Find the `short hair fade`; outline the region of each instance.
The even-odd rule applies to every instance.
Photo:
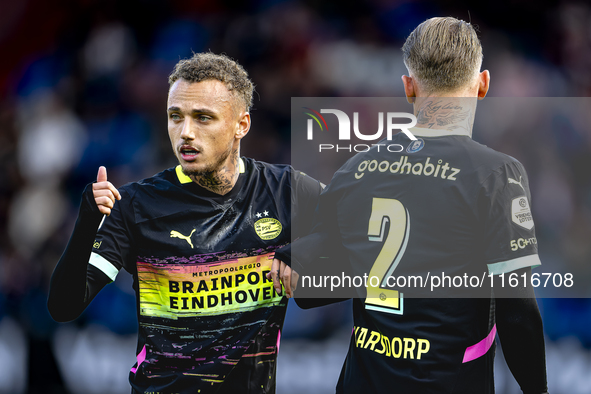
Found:
[[[444,93],[453,91],[468,85],[479,71],[482,63],[483,56],[481,44],[475,29],[470,23],[450,17],[437,17],[426,20],[414,29],[402,47],[404,63],[411,73],[418,79],[418,83],[431,93],[435,92]]]
[[[247,113],[252,106],[254,86],[247,73],[243,67],[231,58],[223,54],[216,54],[209,52],[207,53],[194,53],[191,58],[181,60],[175,66],[173,71],[168,78],[169,86],[172,86],[177,80],[182,79],[192,83],[208,80],[217,80],[223,83],[238,99],[242,101]]]

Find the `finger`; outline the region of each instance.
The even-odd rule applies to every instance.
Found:
[[[106,207],[109,211],[109,215],[111,210],[114,206],[115,202],[115,198],[111,190],[107,189],[101,189],[99,190],[93,190],[94,199],[97,206],[104,215],[106,213],[101,210],[101,206]]]
[[[100,166],[98,170],[97,178],[97,182],[106,182],[107,180],[107,174],[106,167],[102,166]]]
[[[113,184],[107,181],[105,181],[98,183],[98,182],[93,184],[93,191],[101,190],[105,190],[107,189],[111,191],[117,200],[121,200],[121,195],[118,190],[118,189],[113,186]]]
[[[110,198],[106,196],[95,197],[95,201],[98,207],[100,208],[100,206],[104,206],[110,209],[113,208],[114,204],[114,201]]]
[[[278,270],[280,265],[281,261],[275,258],[272,263],[271,269],[266,275],[267,279],[272,280],[273,278],[273,272]]]
[[[101,213],[106,215],[109,216],[111,212],[111,209],[105,206],[101,205],[102,206],[98,206],[98,208]]]
[[[278,275],[280,279],[283,284],[283,288],[285,289],[287,296],[287,292],[288,288],[286,284],[285,283],[285,274],[286,268],[290,268],[283,262],[281,262]]]
[[[107,197],[113,201],[114,202],[115,201],[115,197],[113,193],[110,189],[101,189],[97,190],[93,190],[93,195],[95,199],[99,197]]]
[[[279,272],[280,266],[282,263],[280,260],[276,259],[273,260],[272,268],[270,274],[273,281],[273,286],[275,290],[276,293],[280,295],[282,294],[281,285],[279,276]]]
[[[299,275],[296,271],[292,269],[291,281],[291,285],[292,293],[293,294],[297,288],[298,283],[299,279]]]
[[[282,264],[284,267],[281,277],[286,294],[287,298],[292,298],[293,296],[293,292],[291,286],[291,277],[292,271],[290,267],[286,265]]]

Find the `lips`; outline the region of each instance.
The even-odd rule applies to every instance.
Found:
[[[199,154],[199,151],[195,148],[189,145],[184,145],[179,149],[181,157],[184,161],[190,162],[196,160]]]

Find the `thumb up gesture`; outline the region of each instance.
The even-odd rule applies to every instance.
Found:
[[[121,200],[121,196],[117,189],[109,182],[107,180],[107,172],[105,167],[101,166],[98,171],[97,182],[93,184],[93,194],[98,208],[101,213],[108,215],[110,214],[115,202],[115,199]]]

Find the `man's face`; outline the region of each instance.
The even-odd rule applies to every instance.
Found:
[[[217,80],[209,80],[192,83],[180,78],[171,86],[168,96],[167,110],[168,116],[168,130],[173,150],[181,165],[184,173],[188,175],[202,175],[218,170],[227,165],[233,165],[229,162],[232,158],[231,152],[238,149],[240,139],[246,134],[250,125],[249,115],[243,110],[238,110],[236,106],[236,99],[223,83]]]

